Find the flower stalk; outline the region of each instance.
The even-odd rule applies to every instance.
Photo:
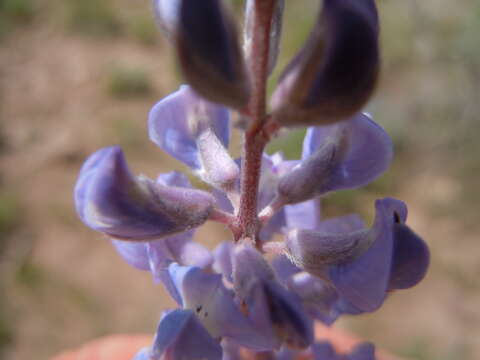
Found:
[[[237,223],[241,231],[240,238],[248,237],[257,241],[260,223],[257,216],[258,186],[260,177],[261,163],[263,151],[268,139],[264,132],[264,125],[266,121],[266,87],[268,76],[271,25],[275,7],[276,0],[254,1],[254,10],[249,15],[253,18],[246,21],[250,23],[252,37],[247,62],[253,81],[253,89],[250,101],[248,105],[248,112],[251,116],[250,125],[245,134],[242,158],[240,205],[237,217]]]

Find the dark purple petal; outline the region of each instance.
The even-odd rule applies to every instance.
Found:
[[[259,330],[266,333],[273,332],[280,341],[291,348],[300,349],[308,347],[313,341],[313,323],[304,310],[298,299],[279,284],[273,281],[265,281],[259,279],[252,285],[250,294],[245,300],[251,318],[253,318]]]
[[[376,86],[379,70],[378,21],[374,0],[326,0],[313,30],[305,46],[286,68],[272,97],[273,118],[283,125],[292,126],[333,123],[350,117],[363,108]]]
[[[222,360],[222,350],[218,341],[214,339],[202,325],[193,311],[189,310],[175,310],[164,315],[160,321],[151,351],[151,358],[154,360],[199,360],[203,359]]]
[[[367,184],[382,174],[389,167],[393,154],[393,149],[391,139],[385,131],[365,114],[359,114],[353,118],[334,125],[309,128],[305,137],[301,164],[281,178],[278,188],[279,194],[284,203],[290,204],[303,201],[335,190],[356,188]]]
[[[214,200],[210,194],[197,190],[165,186],[158,184],[144,177],[137,177],[133,176],[127,166],[123,153],[119,147],[109,147],[99,151],[92,156],[81,170],[75,189],[75,199],[77,211],[83,222],[95,230],[105,233],[114,238],[137,241],[163,238],[199,225],[206,221],[213,206]]]
[[[250,94],[250,85],[243,59],[243,55],[239,43],[235,24],[220,0],[183,0],[181,7],[177,29],[176,46],[180,65],[187,82],[200,94],[209,100],[236,108],[242,108],[247,104]]]
[[[314,336],[313,331],[313,322],[304,311],[300,302],[290,293],[280,285],[274,282],[263,282],[263,291],[265,292],[272,323],[277,334],[287,346],[297,349],[304,349],[313,343]]]
[[[394,224],[394,254],[392,268],[389,285],[389,290],[404,289],[412,287],[419,283],[425,276],[429,266],[430,258],[429,250],[427,244],[407,226],[402,224]]]
[[[399,201],[391,202],[390,199],[376,200],[376,215],[374,225],[368,232],[368,236],[374,238],[373,243],[369,249],[352,261],[330,267],[329,272],[329,277],[337,289],[340,295],[355,307],[364,312],[371,312],[379,308],[382,304],[386,297],[391,270],[394,245],[393,242],[393,230],[394,214],[393,209],[396,207],[402,207],[403,203]]]

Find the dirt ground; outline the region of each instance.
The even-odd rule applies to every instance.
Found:
[[[0,156],[0,185],[2,194],[15,199],[18,217],[15,229],[2,239],[5,250],[0,255],[0,287],[3,309],[0,317],[11,332],[5,354],[5,360],[47,359],[57,352],[103,334],[153,332],[162,309],[173,305],[161,287],[153,284],[149,274],[132,269],[118,257],[107,239],[85,227],[77,218],[73,206],[72,191],[79,169],[85,157],[99,148],[113,144],[121,144],[134,171],[154,177],[159,172],[185,168],[169,158],[147,140],[146,116],[153,103],[179,86],[168,44],[160,39],[152,47],[121,38],[94,39],[58,32],[56,27],[37,22],[24,29],[18,29],[0,45],[0,129],[6,144]],[[446,207],[458,194],[463,184],[448,174],[441,176],[427,169],[417,173],[413,166],[408,186],[400,186],[396,193],[386,192],[381,196],[396,196],[409,204],[409,223],[432,247],[432,266],[427,278],[416,288],[393,295],[377,313],[340,321],[338,325],[396,353],[418,360],[480,359],[480,295],[478,277],[480,262],[476,228],[468,227],[455,217],[439,217],[432,209],[432,203]],[[109,70],[119,64],[146,69],[154,91],[139,98],[115,98],[107,91]],[[229,237],[222,227],[210,224],[196,234],[203,243],[212,245]],[[364,206],[371,211],[371,201]]]

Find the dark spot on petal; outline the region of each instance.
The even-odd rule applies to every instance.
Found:
[[[202,306],[201,305],[196,307],[196,312],[198,313],[202,310]]]
[[[400,215],[396,212],[394,212],[394,222],[398,224],[401,223]]]

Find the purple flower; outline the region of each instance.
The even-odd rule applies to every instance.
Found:
[[[427,244],[407,226],[407,206],[393,197],[376,200],[374,224],[368,228],[356,214],[329,219],[321,218],[321,197],[330,192],[361,187],[373,181],[389,168],[393,153],[392,141],[386,132],[361,110],[370,97],[377,81],[379,61],[377,12],[373,0],[325,0],[317,22],[306,45],[285,70],[271,100],[272,112],[268,113],[265,100],[266,81],[275,65],[279,50],[284,0],[246,1],[245,54],[241,52],[235,24],[221,0],[153,0],[157,19],[172,41],[184,76],[188,83],[154,105],[148,116],[148,136],[161,149],[186,165],[205,185],[204,190],[194,189],[185,175],[174,171],[159,175],[156,180],[134,175],[128,167],[122,150],[116,146],[101,149],[88,158],[80,171],[74,193],[77,212],[87,226],[108,236],[121,257],[137,269],[151,272],[155,281],[163,286],[178,305],[178,309],[166,311],[160,320],[153,344],[136,355],[135,360],[240,360],[243,352],[266,352],[270,359],[287,360],[305,356],[313,360],[375,360],[374,347],[370,344],[361,344],[349,354],[338,354],[330,343],[314,343],[314,321],[330,325],[343,314],[354,315],[377,310],[393,291],[412,287],[424,278],[430,262]],[[312,125],[304,137],[302,159],[288,161],[279,153],[270,155],[262,151],[280,126]],[[231,230],[233,237],[219,244],[211,251],[195,241],[195,229],[209,220],[220,222]],[[228,152],[232,108],[245,123],[242,158],[233,160]]]

